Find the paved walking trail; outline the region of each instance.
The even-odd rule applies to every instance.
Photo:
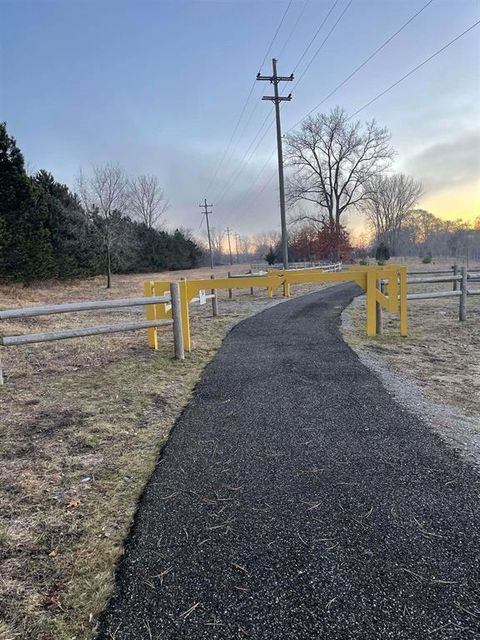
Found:
[[[357,291],[353,285],[343,285],[278,305],[235,326],[198,386],[194,399],[179,419],[141,502],[133,531],[117,575],[117,588],[102,622],[100,638],[117,640],[250,639],[261,640],[334,639],[471,639],[480,637],[480,543],[478,474],[418,419],[397,405],[373,373],[364,367],[339,334],[339,313]]]

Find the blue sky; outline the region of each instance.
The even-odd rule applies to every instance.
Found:
[[[177,1],[71,0],[0,0],[1,48],[0,115],[23,150],[31,170],[45,168],[72,187],[79,168],[106,162],[118,162],[130,173],[156,173],[160,178],[171,202],[167,223],[188,226],[197,232],[200,219],[198,204],[205,195],[215,204],[213,223],[247,234],[278,227],[277,185],[274,155],[259,179],[257,175],[276,146],[272,127],[248,164],[240,165],[240,161],[273,103],[260,101],[262,93],[271,91],[267,83],[257,83],[229,152],[213,182],[213,176],[288,0]],[[476,29],[360,114],[361,119],[375,118],[390,129],[398,152],[396,167],[424,181],[426,193],[423,203],[435,213],[451,217],[479,215],[480,135],[480,28]],[[424,4],[427,0],[354,0],[282,110],[284,131],[296,122]],[[435,0],[403,32],[346,85],[321,106],[325,111],[339,103],[352,113],[401,76],[480,18],[479,0]],[[298,77],[349,0],[340,0],[298,69],[297,62],[334,0],[293,0],[261,72],[270,74],[271,56],[279,56],[279,71],[287,76],[294,70]],[[241,173],[228,189],[228,178],[236,171]]]

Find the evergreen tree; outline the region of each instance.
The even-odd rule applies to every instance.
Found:
[[[0,275],[28,282],[36,278],[74,277],[106,273],[110,269],[115,272],[152,272],[170,269],[188,269],[197,265],[201,250],[186,232],[178,229],[173,234],[158,230],[142,222],[134,221],[112,202],[107,214],[99,211],[94,202],[85,210],[76,194],[71,192],[66,185],[57,182],[49,172],[42,170],[30,178],[25,171],[23,156],[14,139],[8,135],[5,123],[0,123]]]
[[[49,231],[56,268],[56,274],[61,277],[74,277],[97,274],[101,269],[102,248],[100,239],[88,222],[77,196],[71,193],[67,186],[57,182],[49,172],[41,170],[33,177],[33,184],[46,209],[46,217],[45,224]]]
[[[49,231],[46,222],[47,211],[40,193],[35,190],[25,170],[23,155],[17,146],[14,138],[8,135],[5,123],[0,123],[0,210],[1,248],[3,256],[1,263],[4,275],[8,275],[28,281],[38,277],[50,277],[55,274],[55,265]]]

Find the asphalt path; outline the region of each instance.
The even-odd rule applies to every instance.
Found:
[[[278,305],[240,323],[229,334],[215,359],[207,368],[189,406],[179,418],[141,501],[123,560],[118,567],[115,592],[100,624],[101,640],[259,639],[266,640],[327,639],[480,639],[480,544],[478,473],[418,418],[399,406],[377,378],[344,342],[339,331],[339,314],[357,292],[353,285],[342,285]]]

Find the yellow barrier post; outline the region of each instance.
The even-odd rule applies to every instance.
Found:
[[[264,276],[229,278],[215,278],[214,283],[210,278],[188,281],[184,278],[180,281],[181,305],[185,350],[190,352],[192,348],[189,315],[189,303],[203,290],[211,289],[213,284],[216,291],[234,288],[266,288],[269,297],[273,298],[276,289],[283,285],[283,293],[286,297],[290,295],[291,285],[300,285],[310,283],[336,283],[350,280],[356,282],[366,293],[367,336],[376,336],[377,323],[376,314],[377,303],[392,313],[400,311],[400,331],[402,336],[406,336],[408,332],[407,303],[407,266],[391,265],[384,266],[351,267],[344,271],[336,272],[322,272],[303,269],[280,271],[275,272],[271,270]],[[154,313],[153,319],[171,318],[171,311],[167,303],[147,306],[147,313]],[[153,282],[153,293],[149,282],[145,284],[146,295],[162,296],[167,293],[170,285],[168,281]],[[385,279],[385,288],[383,292],[376,287],[376,280]],[[149,332],[149,345],[154,346],[155,328]],[[146,315],[150,319],[153,315]],[[154,305],[155,311],[151,312]]]
[[[183,334],[184,346],[186,352],[191,352],[192,348],[191,341],[190,325],[189,314],[189,303],[188,284],[186,279],[182,279],[179,283],[180,287],[180,294],[181,310],[183,330]]]
[[[153,296],[164,296],[170,294],[170,281],[153,281]],[[171,306],[164,303],[155,305],[156,319],[167,319],[172,318],[172,313]]]
[[[158,349],[158,331],[156,327],[151,328],[147,329],[147,338],[149,347],[154,349]],[[152,304],[145,307],[146,311],[146,320],[156,320],[156,305]],[[144,282],[144,293],[145,297],[152,297],[154,294],[154,281]]]
[[[368,269],[367,274],[366,303],[367,325],[367,334],[370,338],[376,335],[376,314],[377,292],[376,281],[377,277],[376,268]]]
[[[407,268],[408,267],[404,266],[399,267],[400,291],[400,334],[404,337],[408,336],[408,320],[407,297]]]

